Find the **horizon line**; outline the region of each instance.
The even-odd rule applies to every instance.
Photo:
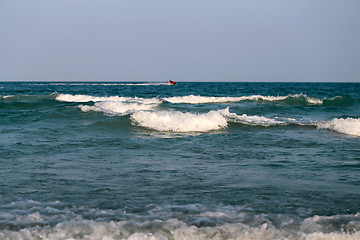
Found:
[[[182,83],[360,83],[360,79],[359,81],[230,81],[232,80],[224,81],[214,81],[194,80],[174,80],[175,82]],[[165,83],[169,80],[160,81],[162,80],[156,80],[158,81],[152,80],[0,80],[0,82],[44,82],[65,83],[86,82],[126,82],[157,83],[161,83],[165,82]]]

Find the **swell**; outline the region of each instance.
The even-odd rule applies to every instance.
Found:
[[[51,94],[43,95],[0,95],[0,109],[9,110],[36,110],[53,109],[55,105],[59,105],[59,103],[55,101],[56,96],[57,96],[56,92]]]
[[[320,129],[326,129],[348,135],[360,137],[360,119],[356,117],[340,118],[334,118],[329,121],[315,121],[289,117],[270,117],[259,114],[253,115],[242,114],[230,112],[230,107],[216,109],[200,113],[195,112],[179,111],[171,106],[167,106],[167,103],[176,104],[190,104],[223,103],[247,101],[264,102],[271,102],[301,105],[324,105],[343,106],[357,101],[356,99],[339,97],[329,98],[311,98],[303,94],[299,94],[283,96],[268,96],[256,95],[236,97],[208,97],[191,95],[179,97],[169,97],[161,98],[157,97],[149,98],[130,97],[114,96],[104,97],[88,95],[77,95],[53,93],[46,95],[14,95],[0,96],[0,109],[32,109],[37,108],[46,110],[46,107],[52,115],[60,115],[54,113],[55,109],[67,108],[67,111],[62,111],[61,118],[66,118],[66,114],[73,114],[75,111],[69,109],[80,109],[80,112],[99,112],[109,116],[120,116],[129,115],[132,124],[141,127],[158,131],[171,132],[206,132],[226,129],[229,123],[265,127],[291,125],[306,126],[310,126]],[[48,115],[43,113],[44,117]]]
[[[177,104],[195,104],[218,103],[245,102],[243,101],[252,102],[272,102],[293,105],[316,105],[333,106],[344,107],[354,105],[360,102],[357,98],[337,96],[329,98],[325,97],[321,98],[317,97],[310,97],[305,94],[294,94],[283,96],[268,96],[260,95],[238,96],[226,96],[222,97],[216,96],[208,96],[192,95],[156,98],[136,98],[117,96],[102,97],[98,96],[75,94],[77,95],[69,94],[60,94],[55,92],[47,95],[0,95],[0,102],[6,103],[17,102],[34,102],[47,99],[65,102],[88,102],[111,101],[126,101],[130,100],[135,101],[148,101],[160,103],[165,101],[166,102]]]
[[[43,95],[4,95],[0,95],[0,101],[3,102],[34,102],[39,101],[45,99],[49,99],[54,100],[58,94],[56,93],[51,93],[53,94]]]

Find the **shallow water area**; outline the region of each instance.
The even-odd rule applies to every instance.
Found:
[[[360,93],[360,83],[196,83],[178,82],[176,86],[169,86],[163,83],[86,82],[0,82],[0,239],[360,239],[360,233]]]

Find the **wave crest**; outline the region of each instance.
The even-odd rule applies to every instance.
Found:
[[[360,135],[360,119],[352,118],[336,118],[328,122],[324,122],[318,123],[315,125],[320,129],[328,129],[341,133],[349,135],[351,135],[359,137]]]
[[[55,97],[57,101],[70,102],[103,102],[107,101],[118,102],[135,102],[145,104],[159,104],[163,102],[160,99],[156,98],[143,98],[133,97],[135,98],[129,97],[112,96],[108,97],[99,97],[88,95],[79,95],[63,94],[59,94]]]
[[[117,102],[111,101],[106,101],[102,102],[97,102],[93,105],[95,106],[81,105],[77,106],[84,112],[92,111],[103,112],[110,115],[125,115],[130,114],[137,111],[144,110],[151,110],[153,109],[157,106],[149,104],[131,103]]]
[[[189,104],[216,103],[234,102],[247,100],[266,101],[270,101],[305,102],[308,104],[338,104],[343,101],[348,101],[346,98],[336,97],[329,99],[324,99],[310,98],[303,94],[298,94],[278,97],[257,95],[238,97],[208,97],[191,95],[179,97],[170,97],[161,99],[157,98],[137,98],[113,96],[107,97],[98,97],[86,95],[56,94],[56,100],[70,102],[94,102],[94,106],[84,105],[77,106],[84,112],[91,111],[96,111],[111,115],[126,115],[131,114],[131,119],[133,123],[143,127],[160,131],[183,132],[205,132],[227,128],[229,122],[239,123],[244,125],[261,126],[266,127],[292,124],[314,126],[320,129],[329,129],[341,133],[358,137],[360,136],[360,119],[350,118],[336,118],[327,122],[305,122],[290,118],[271,118],[263,116],[250,116],[245,114],[241,115],[229,112],[229,107],[221,110],[214,110],[207,113],[185,113],[178,111],[156,111],[156,107],[164,101],[172,103],[185,103]],[[14,96],[7,96],[11,98]]]
[[[206,103],[224,103],[231,102],[252,101],[267,101],[271,102],[276,101],[286,101],[289,103],[296,101],[304,102],[304,104],[311,104],[316,105],[323,104],[323,99],[309,97],[305,94],[292,94],[294,95],[280,96],[271,96],[255,95],[235,97],[223,97],[197,96],[193,95],[173,97],[164,98],[164,100],[173,103],[201,104]]]
[[[233,97],[226,96],[224,97],[209,96],[191,95],[183,96],[165,97],[161,99],[157,98],[137,98],[114,96],[104,97],[100,97],[88,95],[84,95],[78,94],[79,95],[65,94],[57,94],[56,99],[57,101],[70,102],[88,102],[111,101],[143,101],[143,102],[147,101],[153,103],[161,103],[165,101],[176,104],[190,104],[223,103],[240,102],[244,101],[265,102],[280,102],[284,104],[297,105],[313,105],[336,106],[346,106],[354,104],[358,100],[351,98],[338,96],[330,98],[320,98],[310,97],[305,94],[301,93],[299,94],[291,94],[284,96],[272,96],[256,95]],[[2,96],[3,99],[8,98],[14,96]]]
[[[184,113],[177,111],[142,111],[136,112],[131,115],[131,118],[134,123],[144,127],[161,131],[184,132],[205,132],[213,130],[218,130],[222,128],[225,128],[228,124],[226,116],[230,114],[228,108],[224,109],[215,111],[210,111],[210,112],[201,114],[195,113]]]

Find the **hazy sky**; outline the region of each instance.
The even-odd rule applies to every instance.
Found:
[[[80,0],[0,0],[0,80],[100,80],[125,81],[129,80],[150,81],[165,81],[169,79],[180,81],[351,81],[360,82],[360,0],[354,0],[216,0]]]

